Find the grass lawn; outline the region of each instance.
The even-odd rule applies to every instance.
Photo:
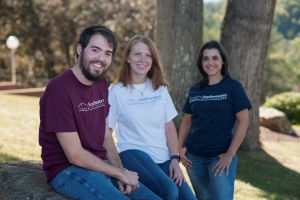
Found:
[[[238,155],[239,162],[236,182],[235,187],[235,199],[240,200],[295,200],[300,199],[300,139],[294,138],[290,136],[284,136],[283,139],[268,139],[262,140],[262,149],[255,152],[239,152]],[[31,160],[40,160],[40,148],[38,144],[39,108],[39,98],[34,97],[7,95],[0,95],[0,162],[10,161]]]

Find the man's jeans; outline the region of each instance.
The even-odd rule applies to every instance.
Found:
[[[140,184],[140,187],[134,191],[128,196],[121,193],[117,188],[116,184],[116,180],[101,173],[97,172],[74,166],[71,166],[60,172],[52,181],[51,184],[55,191],[63,195],[74,199],[87,200],[127,200],[131,199],[136,200],[162,200],[148,189],[144,185]]]
[[[237,165],[237,159],[236,154],[232,159],[229,170],[228,177],[224,171],[221,175],[214,176],[213,169],[217,162],[219,158],[218,157],[208,158],[203,158],[189,152],[187,152],[186,155],[188,159],[192,161],[192,167],[187,170],[197,198],[200,200],[204,199],[217,200],[232,200],[234,193],[234,183]]]
[[[182,183],[179,187],[169,176],[169,170],[170,160],[160,164],[155,163],[151,157],[146,153],[142,151],[138,150],[127,150],[120,153],[120,157],[124,166],[125,167],[130,170],[135,171],[138,173],[140,181],[151,190],[163,199],[166,200],[195,200],[196,198],[192,191],[186,182]]]

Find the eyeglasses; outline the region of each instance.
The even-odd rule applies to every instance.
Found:
[[[218,62],[222,61],[222,58],[218,56],[212,56],[211,58],[207,56],[205,56],[201,59],[203,60],[201,61],[206,63],[210,61],[214,62]]]
[[[152,60],[152,55],[150,54],[144,54],[140,52],[133,52],[129,54],[132,56],[134,57],[132,58],[139,59],[145,58],[147,60]]]

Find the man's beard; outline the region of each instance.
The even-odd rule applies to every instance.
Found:
[[[103,79],[103,75],[104,75],[106,71],[105,69],[102,73],[98,74],[93,74],[91,71],[89,67],[89,63],[85,63],[84,60],[85,62],[84,50],[81,55],[80,62],[79,61],[79,66],[83,75],[84,75],[84,77],[90,81],[98,81]]]

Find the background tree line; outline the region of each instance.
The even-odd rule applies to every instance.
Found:
[[[122,50],[126,41],[134,34],[144,34],[154,39],[156,14],[156,0],[136,0],[132,1],[124,0],[102,1],[96,0],[92,0],[87,3],[82,0],[73,1],[67,0],[59,0],[51,1],[41,0],[37,1],[33,0],[24,1],[14,0],[0,0],[0,25],[1,29],[0,36],[0,81],[10,81],[10,66],[9,51],[5,45],[5,41],[8,36],[12,34],[17,36],[20,40],[21,44],[17,51],[18,59],[18,81],[23,87],[44,85],[47,80],[57,74],[68,66],[72,64],[74,57],[74,43],[80,29],[88,24],[101,23],[106,25],[116,31],[120,41],[120,46],[113,68],[107,75],[110,80],[112,80],[117,69],[121,55]],[[282,0],[277,2],[271,37],[269,43],[268,54],[264,70],[264,78],[262,88],[262,95],[261,100],[264,100],[266,96],[271,96],[276,93],[293,89],[300,91],[300,39],[299,35],[300,29],[300,2],[296,0]],[[210,39],[220,39],[220,31],[225,12],[227,1],[221,1],[217,3],[210,3],[204,4],[203,37],[203,41],[207,41]]]
[[[117,34],[120,44],[114,64],[113,69],[108,72],[107,76],[111,81],[114,77],[116,69],[120,61],[121,53],[126,41],[135,34],[144,34],[153,38],[155,21],[155,0],[137,0],[133,1],[121,0],[92,0],[88,2],[81,0],[56,0],[52,1],[40,0],[30,0],[26,1],[12,0],[0,0],[0,25],[1,29],[0,36],[0,81],[10,81],[10,64],[9,51],[5,45],[6,38],[10,35],[16,35],[20,41],[20,46],[17,50],[18,60],[17,72],[19,85],[24,87],[33,86],[44,86],[49,79],[62,71],[72,64],[75,57],[74,50],[75,41],[81,29],[87,25],[99,23],[108,26]]]

